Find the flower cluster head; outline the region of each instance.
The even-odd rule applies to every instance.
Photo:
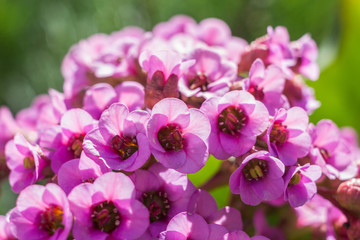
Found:
[[[288,208],[296,208],[298,226],[312,226],[316,232],[331,239],[356,235],[359,223],[358,208],[351,205],[358,200],[357,181],[352,178],[360,176],[360,153],[356,133],[350,128],[339,128],[330,120],[321,120],[315,125],[309,122],[309,115],[320,106],[305,79],[318,80],[319,68],[316,62],[318,53],[315,41],[307,34],[292,42],[285,27],[268,27],[267,34],[249,43],[238,37],[232,36],[231,30],[223,20],[213,18],[205,19],[198,23],[190,17],[179,15],[156,25],[150,33],[136,27],[128,27],[110,34],[96,34],[74,45],[64,58],[61,69],[64,80],[63,93],[53,89],[35,99],[30,106],[13,116],[7,107],[0,107],[0,180],[7,177],[13,191],[19,194],[15,207],[4,216],[0,216],[0,239],[85,239],[160,239],[164,240],[185,239],[231,240],[240,239],[281,239],[292,230],[282,231],[277,227],[268,225],[268,214],[279,213],[278,223],[294,222],[295,213]]]

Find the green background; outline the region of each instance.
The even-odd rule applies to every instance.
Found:
[[[136,25],[150,31],[156,23],[167,20],[177,14],[186,14],[199,21],[208,17],[217,17],[228,23],[234,35],[242,37],[249,42],[265,34],[267,25],[282,25],[287,27],[293,41],[309,32],[317,43],[320,51],[319,62],[322,71],[319,80],[315,82],[307,81],[315,90],[316,97],[323,104],[311,117],[311,121],[315,123],[324,118],[332,119],[340,126],[354,126],[360,132],[360,92],[359,88],[360,64],[360,1],[356,0],[237,0],[232,1],[206,0],[66,0],[59,1],[39,0],[0,0],[0,105],[7,105],[15,113],[21,109],[29,106],[35,95],[46,93],[49,88],[61,90],[63,81],[60,71],[60,66],[63,58],[71,46],[80,40],[98,32],[109,33],[130,25]],[[3,193],[0,199],[0,214],[4,214],[14,203],[14,196],[9,193],[8,184],[3,184]],[[209,165],[206,169],[196,176],[190,176],[195,183],[201,184],[213,166]],[[221,197],[227,189],[213,192]],[[218,197],[219,205],[224,205],[226,199]],[[209,164],[220,165],[215,159]]]

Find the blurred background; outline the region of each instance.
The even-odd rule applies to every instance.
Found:
[[[71,46],[80,40],[98,32],[109,33],[130,25],[136,25],[150,31],[157,22],[166,21],[176,14],[187,14],[198,21],[210,17],[217,17],[228,23],[234,35],[250,41],[265,34],[267,25],[282,25],[288,28],[292,41],[297,39],[306,33],[310,33],[317,43],[320,50],[319,63],[322,70],[319,81],[308,83],[315,88],[316,97],[323,105],[310,117],[314,123],[323,118],[333,119],[339,126],[354,126],[360,133],[360,82],[360,5],[360,1],[356,0],[239,0],[220,1],[216,0],[154,0],[150,1],[144,0],[64,0],[60,1],[38,0],[0,0],[0,105],[8,105],[14,114],[21,109],[29,106],[32,100],[36,95],[47,92],[50,87],[61,91],[63,81],[60,71],[60,66],[63,58]],[[0,214],[4,214],[10,206],[4,201],[0,200]]]

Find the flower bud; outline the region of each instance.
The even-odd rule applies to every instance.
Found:
[[[337,190],[337,199],[341,206],[348,210],[358,214],[360,214],[360,180],[359,178],[349,180],[340,184]]]

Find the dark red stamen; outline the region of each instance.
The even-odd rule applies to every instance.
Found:
[[[92,205],[91,214],[91,218],[93,222],[94,227],[98,229],[103,232],[110,233],[113,231],[120,225],[121,221],[121,217],[117,208],[114,204],[115,203],[105,201],[93,206]]]
[[[238,107],[233,106],[229,106],[222,111],[218,117],[218,126],[219,130],[225,133],[232,135],[237,135],[245,124],[246,124],[247,119],[243,111],[243,110]]]
[[[64,213],[62,208],[59,206],[54,205],[50,205],[45,211],[40,214],[40,224],[39,228],[46,231],[51,235],[52,235],[56,232],[58,228],[64,228],[64,226],[62,223]]]
[[[288,137],[288,133],[287,126],[282,124],[283,123],[274,123],[270,133],[270,142],[274,143],[276,145],[281,145],[285,143]]]
[[[135,153],[138,149],[137,141],[135,137],[122,137],[118,135],[115,135],[111,140],[111,145],[112,147],[115,151],[121,158],[122,160],[126,160],[127,159]]]
[[[164,219],[166,217],[170,207],[169,201],[167,195],[167,193],[159,191],[152,191],[143,194],[143,199],[142,201],[144,205],[148,208],[150,215],[150,222],[153,222]]]
[[[183,143],[182,132],[179,126],[172,124],[168,124],[160,129],[157,135],[160,145],[167,151],[171,150],[178,151],[182,149],[183,147]]]

